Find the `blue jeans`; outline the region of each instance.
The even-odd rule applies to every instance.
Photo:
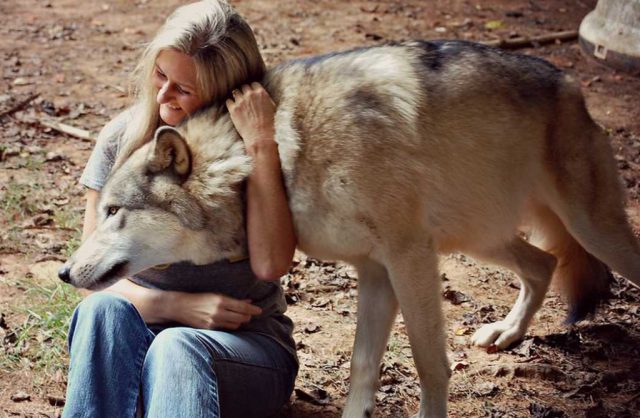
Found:
[[[79,304],[73,315],[69,335],[70,359],[66,403],[62,417],[122,418],[134,418],[140,404],[146,417],[186,417],[190,418],[211,417],[268,417],[276,413],[287,402],[292,391],[297,371],[297,365],[291,354],[271,338],[252,332],[229,332],[178,327],[167,328],[155,333],[145,323],[133,305],[125,298],[109,292],[99,292],[91,295]]]

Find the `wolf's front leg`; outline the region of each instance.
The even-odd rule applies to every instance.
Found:
[[[358,273],[358,305],[356,334],[351,364],[350,385],[349,395],[343,413],[343,418],[360,418],[372,416],[375,402],[375,393],[378,386],[380,362],[386,347],[389,334],[397,312],[397,302],[387,275],[385,267],[371,260],[366,260],[356,265]]]
[[[426,233],[414,230],[398,235],[399,239],[392,243],[386,256],[389,276],[404,318],[421,385],[421,400],[418,418],[445,418],[447,414],[448,380],[451,374],[446,353],[446,344],[441,306],[441,286],[437,266],[437,256],[434,245]]]

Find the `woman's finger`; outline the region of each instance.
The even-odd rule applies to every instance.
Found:
[[[231,311],[225,311],[224,313],[220,313],[218,318],[216,322],[225,322],[236,323],[240,324],[248,322],[251,320],[251,316],[247,314],[242,314]]]
[[[246,84],[242,86],[242,93],[246,94],[251,92],[252,90],[251,86]]]
[[[218,329],[237,330],[241,325],[241,323],[227,322],[223,322],[221,323],[216,325],[215,328]]]
[[[240,314],[253,316],[255,315],[259,315],[262,313],[262,309],[252,304],[239,300],[228,298],[226,298],[224,302],[224,307],[229,310]]]

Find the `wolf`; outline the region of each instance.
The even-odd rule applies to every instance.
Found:
[[[569,321],[578,321],[593,311],[608,289],[612,268],[637,286],[640,282],[640,247],[624,213],[624,198],[609,140],[588,114],[579,88],[573,80],[544,60],[461,41],[416,41],[365,48],[291,61],[270,69],[263,83],[277,105],[275,128],[283,176],[300,249],[313,257],[349,262],[357,268],[359,284],[357,327],[351,365],[351,385],[343,417],[367,417],[372,415],[380,361],[398,308],[403,314],[421,385],[420,417],[446,417],[449,371],[447,359],[437,255],[459,251],[515,271],[522,283],[515,305],[505,319],[481,327],[471,338],[476,345],[504,348],[521,339],[544,298],[553,276],[569,303]],[[242,184],[251,171],[251,161],[227,114],[215,105],[190,118],[177,128],[160,127],[152,141],[138,149],[108,178],[98,205],[98,226],[59,271],[62,279],[78,287],[99,288],[155,265],[187,260],[199,265],[246,254]]]

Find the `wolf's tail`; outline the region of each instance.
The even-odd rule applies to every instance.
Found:
[[[612,274],[607,266],[584,249],[569,232],[556,214],[547,208],[539,208],[536,213],[534,229],[532,231],[531,241],[537,246],[554,255],[558,260],[552,281],[570,307],[566,322],[571,323],[577,322],[594,313],[600,304],[609,297]]]
[[[545,190],[547,211],[539,216],[541,227],[547,237],[543,246],[558,257],[557,282],[571,305],[569,321],[577,321],[594,310],[598,302],[606,297],[611,276],[607,266],[640,287],[640,245],[628,222],[624,207],[624,196],[609,138],[591,118],[586,110],[583,98],[575,84],[566,83],[560,88],[553,121],[547,132],[547,183]]]

